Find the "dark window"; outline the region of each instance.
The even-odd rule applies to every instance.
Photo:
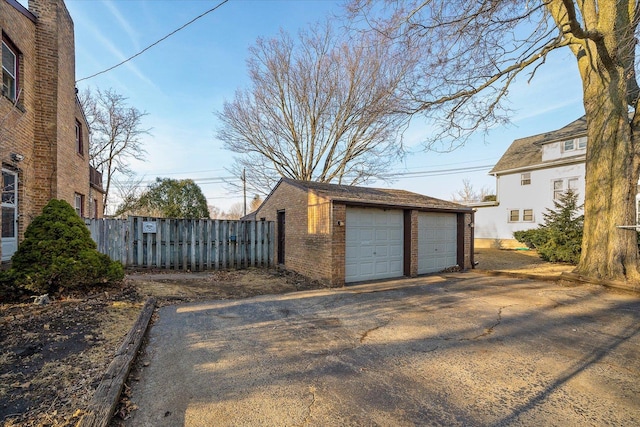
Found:
[[[17,96],[18,90],[19,55],[17,50],[8,40],[3,37],[2,44],[2,94],[15,102]]]
[[[83,139],[82,124],[77,120],[76,119],[75,128],[75,140],[76,150],[78,154],[83,155],[84,155],[84,148]]]
[[[530,185],[531,183],[531,173],[522,173],[521,176],[521,185]]]

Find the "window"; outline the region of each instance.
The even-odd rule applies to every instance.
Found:
[[[587,137],[585,136],[586,137],[577,138],[577,145],[578,149],[585,149],[587,145]]]
[[[531,183],[531,173],[522,173],[521,176],[521,185],[530,185]]]
[[[524,222],[534,222],[533,209],[524,209],[523,212],[523,218],[522,218]]]
[[[75,194],[75,209],[77,213],[80,217],[83,217],[84,211],[84,196],[80,194],[76,193]]]
[[[578,178],[570,178],[568,181],[568,189],[573,190],[574,194],[578,192]]]
[[[554,180],[553,183],[553,199],[556,200],[560,198],[564,192],[564,180]]]
[[[510,210],[509,213],[509,222],[518,222],[519,220],[519,210]]]
[[[13,48],[8,41],[2,40],[2,94],[13,101],[16,99],[18,75],[18,57],[17,50]]]
[[[97,199],[93,199],[93,216],[94,218],[98,218],[98,201]]]
[[[82,124],[77,120],[76,119],[75,128],[75,140],[76,152],[81,155],[84,155],[83,139],[82,130]]]

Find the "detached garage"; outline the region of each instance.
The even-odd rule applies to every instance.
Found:
[[[402,190],[367,188],[294,180],[282,178],[255,213],[255,218],[276,221],[276,245],[277,263],[289,270],[338,286],[348,283],[391,278],[438,272],[450,268],[470,269],[473,264],[472,236],[473,212],[466,206]]]

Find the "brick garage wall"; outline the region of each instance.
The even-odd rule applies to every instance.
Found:
[[[285,260],[284,267],[288,270],[295,271],[312,279],[319,280],[325,283],[331,283],[333,269],[332,260],[331,217],[330,202],[294,185],[282,181],[261,206],[256,214],[257,220],[263,217],[267,220],[276,222],[276,237],[278,233],[277,226],[277,212],[281,210],[285,211]],[[277,240],[274,253],[278,253]]]
[[[345,281],[346,235],[346,226],[337,226],[339,220],[342,224],[346,224],[346,205],[338,203],[333,203],[332,209],[331,227],[332,225],[331,275],[330,285],[334,287],[345,286]]]
[[[470,225],[473,221],[472,213],[465,213],[464,216],[464,269],[469,269],[473,268],[473,257],[472,248],[473,230]]]

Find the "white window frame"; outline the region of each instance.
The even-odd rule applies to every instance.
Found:
[[[586,149],[587,145],[587,138],[586,136],[582,136],[584,137],[576,138],[577,142],[577,149]]]
[[[84,197],[82,194],[76,193],[74,195],[74,207],[76,211],[77,214],[81,217],[83,217],[84,211]]]
[[[579,189],[579,178],[575,177],[573,178],[568,178],[567,181],[567,190],[573,190],[575,194],[576,193],[577,193]]]
[[[512,223],[516,222],[520,222],[520,211],[517,209],[512,209],[508,210],[508,222]],[[514,217],[514,212],[515,214],[515,220]]]
[[[564,194],[565,190],[565,180],[563,179],[556,179],[552,180],[552,188],[553,200],[559,200],[562,195]],[[559,187],[555,184],[560,184],[560,186]]]
[[[532,184],[531,183],[531,173],[529,172],[525,172],[527,173],[521,173],[521,186],[528,185]]]
[[[563,151],[571,151],[575,150],[575,144],[574,140],[567,140],[563,142]]]
[[[15,101],[16,97],[18,84],[17,77],[18,65],[18,61],[19,57],[16,51],[13,49],[3,40],[1,44],[2,46],[2,57],[6,56],[5,55],[5,48],[13,57],[13,70],[9,69],[5,61],[2,61],[2,73],[3,77],[2,88],[2,94],[13,101]],[[11,86],[5,85],[5,75],[10,77]]]
[[[532,209],[523,209],[522,217],[522,221],[525,222],[534,222],[534,210]],[[527,217],[528,216],[531,218],[527,219]]]

